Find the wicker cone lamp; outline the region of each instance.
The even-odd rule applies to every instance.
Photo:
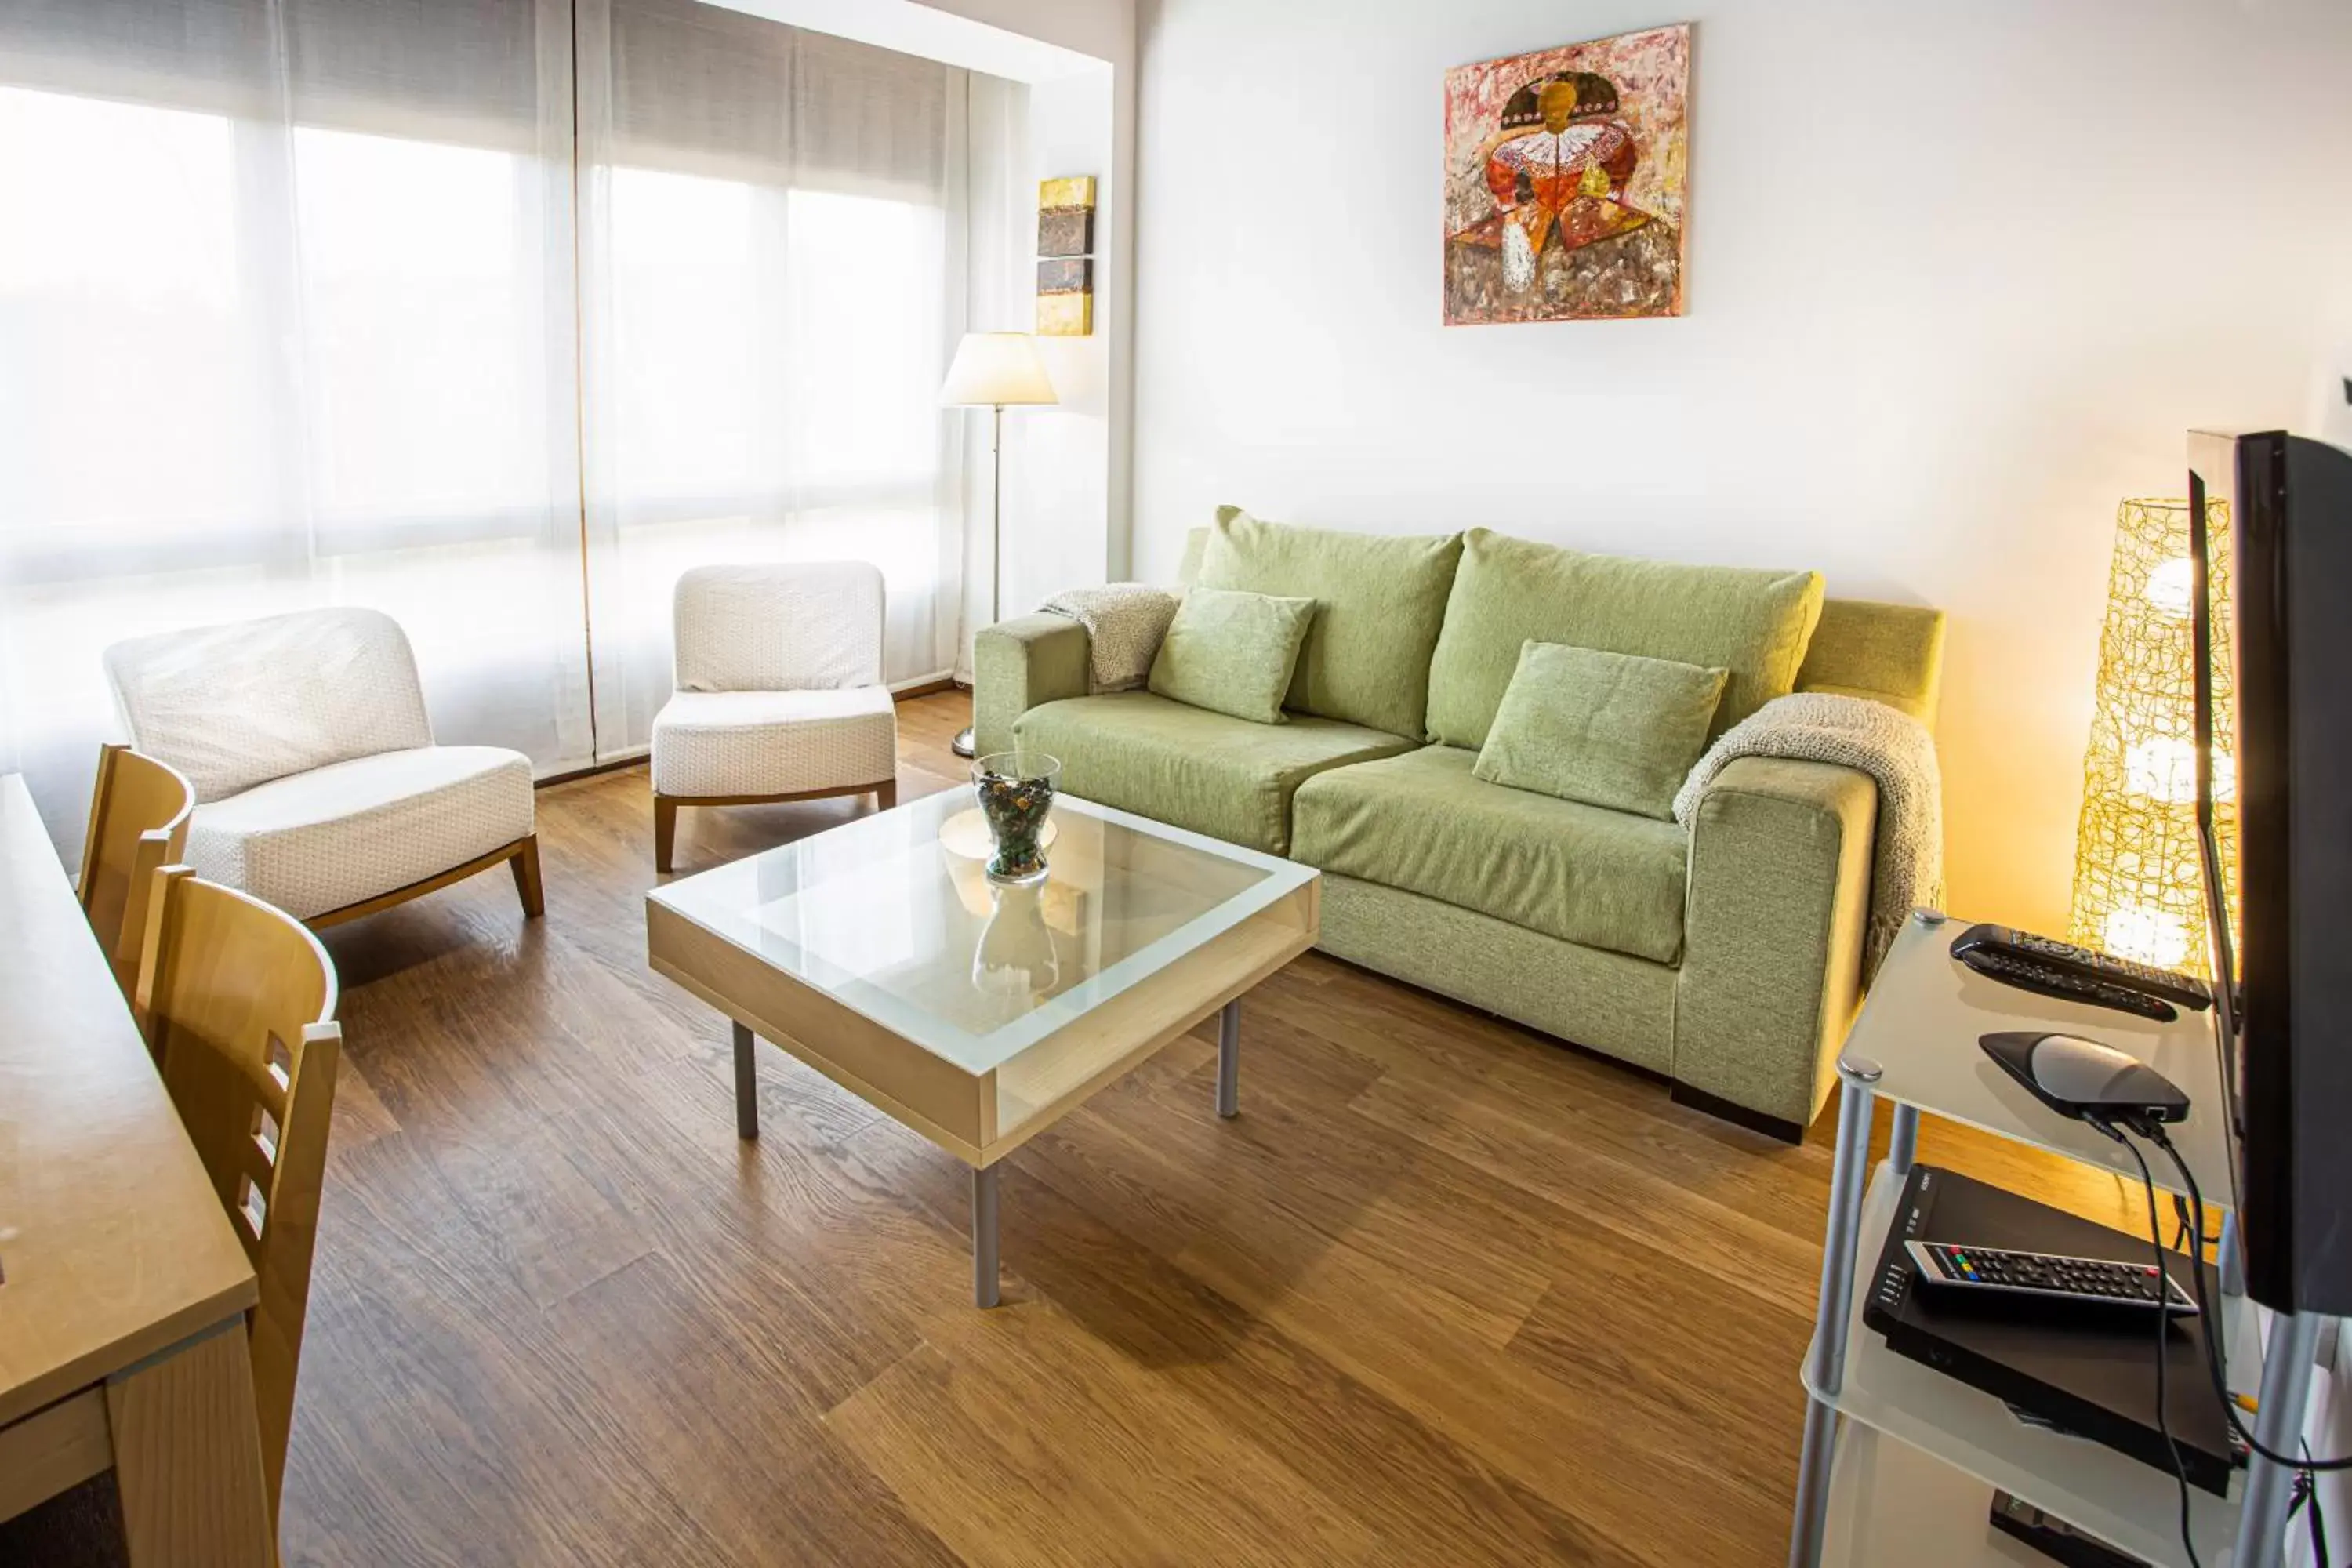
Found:
[[[2076,944],[2180,972],[2210,977],[2196,813],[2189,504],[2182,500],[2129,500],[2119,505],[2077,842],[2069,938]],[[2234,867],[2236,832],[2230,660],[2217,653],[2214,669],[2217,748],[2213,763],[2222,865]],[[2209,502],[2210,571],[2217,650],[2231,647],[2227,505]]]
[[[941,387],[940,401],[945,405],[992,409],[991,575],[990,625],[1001,617],[1002,497],[1002,437],[1003,411],[1006,406],[1053,405],[1059,401],[1029,334],[1017,332],[967,333],[961,341]],[[974,754],[974,729],[968,725],[950,742],[955,754],[969,758]]]

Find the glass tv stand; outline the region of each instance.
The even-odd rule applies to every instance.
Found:
[[[2187,1014],[2170,1025],[2025,993],[1974,973],[1949,957],[1948,947],[1966,923],[1921,913],[1909,921],[1883,964],[1838,1061],[1842,1099],[1816,1325],[1802,1373],[1808,1405],[1790,1559],[1791,1568],[1902,1562],[1909,1568],[2046,1565],[2049,1560],[1989,1527],[1991,1493],[2000,1489],[2160,1568],[2189,1568],[2178,1531],[2178,1490],[2173,1476],[2095,1442],[2023,1425],[1994,1396],[1894,1352],[1862,1322],[1863,1301],[1915,1156],[1919,1116],[1931,1113],[2119,1174],[2137,1189],[2140,1172],[2125,1150],[2088,1126],[2056,1116],[1977,1048],[1982,1033],[2038,1029],[2082,1034],[2140,1056],[2191,1096],[2191,1116],[2169,1131],[2208,1201],[2223,1215],[2223,1259],[2235,1255],[2233,1197],[2219,1065],[2207,1015]],[[2262,1311],[2237,1291],[2236,1270],[2224,1261],[2224,1370],[2232,1393],[2261,1393],[2254,1431],[2267,1447],[2291,1452],[2307,1405],[2319,1320]],[[2273,1568],[2282,1561],[2293,1475],[2257,1458],[2222,1498],[2191,1488],[2191,1531],[2203,1568]],[[1872,1169],[1868,1152],[1880,1100],[1894,1107],[1889,1156]],[[2163,1191],[2168,1164],[2152,1163]]]

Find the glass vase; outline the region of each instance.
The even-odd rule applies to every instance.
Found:
[[[971,769],[979,805],[995,845],[995,853],[985,869],[990,879],[1020,886],[1042,880],[1048,874],[1041,843],[1062,766],[1059,759],[1040,752],[1015,750],[976,758]]]

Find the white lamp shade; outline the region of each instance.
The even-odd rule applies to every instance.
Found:
[[[1028,333],[1015,332],[966,333],[960,344],[941,389],[942,405],[984,406],[1056,404],[1058,399]]]

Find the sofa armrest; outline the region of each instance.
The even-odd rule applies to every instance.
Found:
[[[1790,1133],[1811,1123],[1834,1077],[1832,1063],[1858,1006],[1877,812],[1876,784],[1865,774],[1830,763],[1748,756],[1728,764],[1701,798],[1691,832],[1684,957],[1678,979],[1674,1063],[1676,1087]]]
[[[974,724],[976,754],[984,755],[1012,747],[1015,721],[1032,708],[1055,700],[1088,694],[1091,643],[1083,624],[1061,615],[1036,613],[997,623],[980,631],[974,640]]]

